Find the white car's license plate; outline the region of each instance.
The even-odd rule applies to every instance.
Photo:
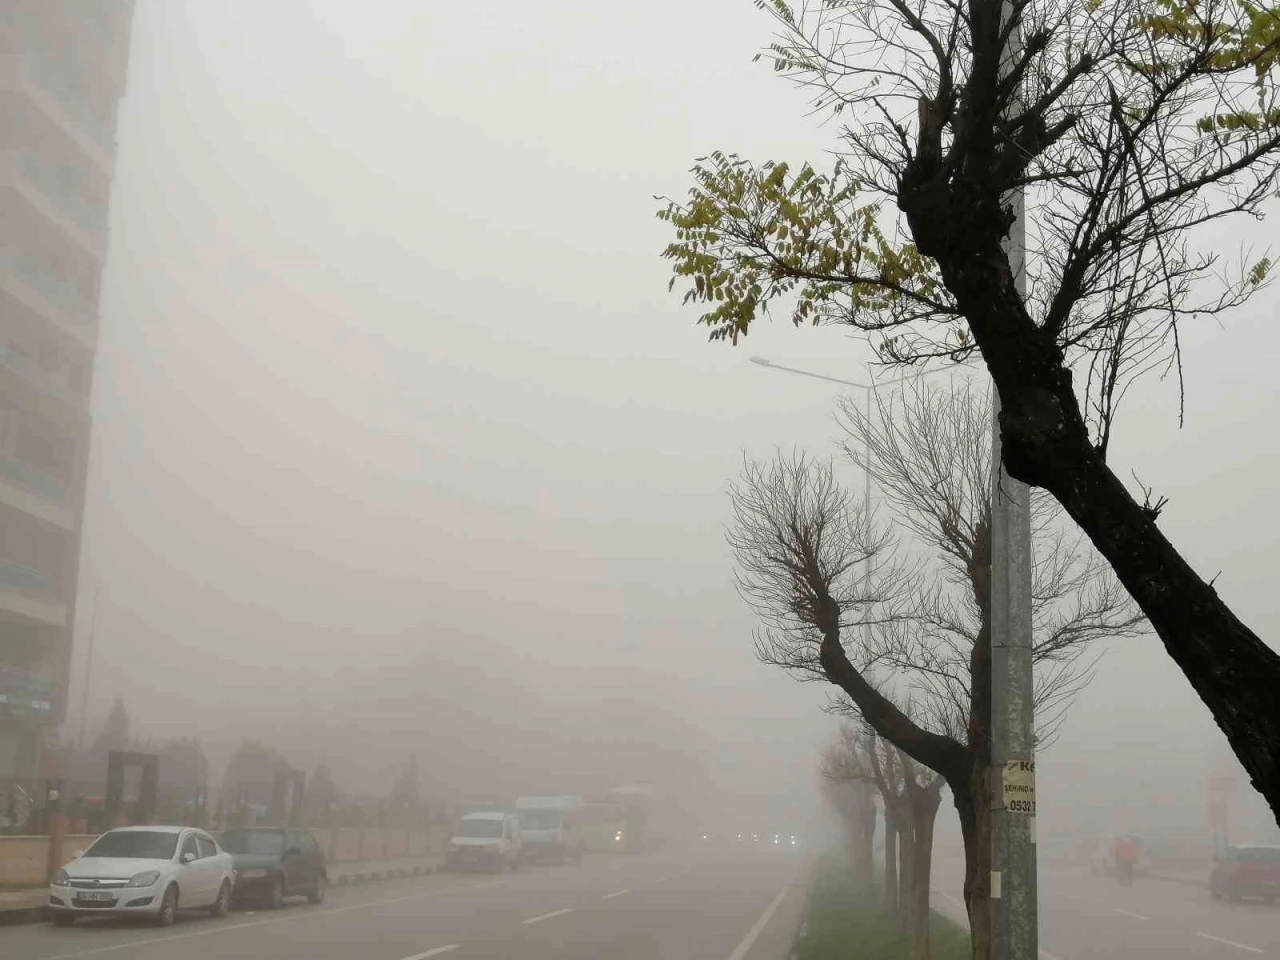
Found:
[[[77,898],[87,902],[108,902],[114,900],[114,893],[103,891],[77,891]]]

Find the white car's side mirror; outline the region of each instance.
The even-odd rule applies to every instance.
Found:
[[[73,858],[78,859],[83,856],[85,851],[82,849],[74,852]]]
[[[194,853],[186,852],[181,855],[180,861],[184,864],[188,864],[194,861],[196,857]]]

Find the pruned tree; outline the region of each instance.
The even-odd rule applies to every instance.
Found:
[[[771,304],[781,300],[795,323],[838,322],[868,333],[885,361],[905,364],[980,355],[1000,392],[1003,463],[1010,476],[1050,491],[1106,559],[1224,732],[1236,754],[1280,821],[1280,657],[1244,624],[1179,553],[1157,524],[1165,501],[1144,489],[1136,497],[1108,461],[1114,425],[1128,386],[1148,370],[1182,373],[1180,331],[1187,320],[1231,311],[1263,288],[1271,263],[1266,256],[1223,257],[1196,242],[1197,229],[1262,215],[1280,180],[1280,114],[1275,77],[1280,44],[1280,11],[1248,0],[871,0],[860,3],[756,1],[774,15],[781,33],[767,55],[776,69],[812,91],[817,108],[842,117],[843,148],[828,172],[716,153],[698,162],[687,202],[667,202],[659,214],[676,229],[666,253],[714,338],[736,342]]]
[[[932,389],[919,382],[880,398],[879,416],[867,416],[848,403],[840,411],[850,456],[874,477],[893,516],[895,533],[869,520],[869,507],[837,482],[832,465],[803,455],[780,456],[767,465],[749,462],[731,493],[735,518],[727,537],[737,560],[739,588],[764,621],[756,643],[758,656],[806,680],[826,681],[841,689],[832,707],[852,713],[906,756],[940,775],[951,789],[964,836],[966,863],[965,897],[976,956],[984,956],[989,935],[990,856],[989,735],[991,712],[990,663],[990,495],[982,480],[990,451],[979,439],[990,412],[985,398],[963,385]],[[1081,656],[1095,638],[1128,636],[1143,628],[1143,619],[1081,537],[1068,536],[1049,498],[1039,498],[1034,515],[1033,650],[1039,737],[1050,737],[1074,692],[1089,678],[1090,662]]]
[[[876,786],[864,753],[864,748],[854,727],[843,725],[838,738],[823,749],[820,765],[826,795],[839,814],[848,839],[849,857],[855,879],[865,889],[873,885],[873,851],[876,816],[874,797]]]

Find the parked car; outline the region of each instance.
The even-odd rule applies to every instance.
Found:
[[[71,926],[78,917],[103,914],[148,916],[163,927],[172,924],[178,909],[206,908],[215,916],[226,915],[235,881],[231,856],[219,847],[212,837],[200,829],[173,826],[120,827],[108,831],[53,875],[50,886],[49,906],[54,924]]]
[[[222,846],[232,856],[236,872],[233,894],[234,900],[256,902],[273,909],[279,909],[287,896],[305,896],[311,903],[318,904],[324,900],[328,883],[327,870],[323,854],[315,840],[305,829],[263,828],[227,829],[218,836]]]
[[[1247,897],[1257,897],[1274,904],[1280,896],[1280,846],[1252,845],[1236,845],[1227,847],[1217,858],[1210,879],[1210,894],[1216,899],[1227,898],[1235,901]]]
[[[518,867],[524,855],[520,821],[516,814],[499,811],[469,813],[460,819],[449,842],[446,854],[446,866],[450,869],[463,869],[471,867],[486,867],[500,871],[509,868],[514,869]]]

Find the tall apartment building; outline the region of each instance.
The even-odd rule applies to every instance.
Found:
[[[15,781],[28,789],[36,776],[42,731],[66,717],[85,485],[91,427],[89,399],[98,334],[99,291],[108,238],[108,207],[114,167],[117,106],[125,85],[134,0],[0,0],[0,796]]]

